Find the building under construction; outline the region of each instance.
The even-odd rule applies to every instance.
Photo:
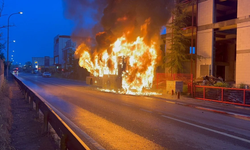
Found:
[[[190,53],[196,55],[202,56],[202,58],[196,60],[193,64],[189,66],[189,72],[192,71],[195,77],[199,77],[207,75],[211,75],[217,77],[222,77],[226,81],[231,81],[237,84],[250,84],[250,69],[248,69],[248,62],[250,62],[250,0],[198,0],[193,4],[189,10],[192,15],[192,21],[190,20],[191,26],[187,27],[184,31],[185,36],[189,37],[191,41],[192,45],[189,47],[194,47]],[[171,38],[171,30],[167,30],[167,34],[163,36],[166,43],[166,51],[169,47],[168,39]]]

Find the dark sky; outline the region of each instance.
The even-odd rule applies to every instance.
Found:
[[[12,54],[14,56],[14,61],[20,63],[24,64],[25,62],[30,61],[32,57],[40,57],[49,56],[53,57],[53,40],[56,35],[71,35],[73,28],[73,22],[64,18],[63,7],[62,0],[4,0],[5,4],[0,21],[0,27],[7,26],[7,19],[10,14],[22,11],[24,13],[21,15],[13,15],[10,20],[10,25],[16,25],[10,28],[10,41],[16,40],[16,43],[10,43],[10,59]],[[7,39],[7,28],[0,29],[2,33],[1,42],[5,42]],[[6,57],[6,50],[5,55]]]
[[[13,54],[14,64],[19,63],[23,64],[26,62],[32,60],[32,57],[41,57],[48,56],[53,57],[53,47],[54,37],[59,34],[62,35],[71,35],[74,29],[74,25],[73,21],[65,18],[64,4],[63,0],[4,0],[4,5],[2,15],[0,18],[0,27],[7,26],[7,21],[10,14],[22,11],[24,13],[21,15],[17,14],[12,16],[10,20],[10,25],[16,25],[10,28],[10,50],[9,59],[10,61]],[[79,15],[83,17],[84,22],[79,25],[84,27],[82,28],[90,29],[94,26],[94,22],[90,11],[83,10],[82,14]],[[0,40],[3,43],[7,41],[7,28],[0,28],[0,33],[2,33]],[[11,42],[15,39],[15,43]],[[4,51],[5,55],[6,57],[6,51]],[[0,0],[1,3],[3,0]]]

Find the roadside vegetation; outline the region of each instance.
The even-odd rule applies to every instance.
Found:
[[[10,101],[8,93],[9,89],[8,85],[6,80],[4,80],[3,84],[0,88],[0,136],[0,150],[7,150],[11,149],[10,143],[11,141],[10,137],[10,133],[9,132],[11,128],[12,119],[11,106],[10,108],[11,101]]]
[[[217,83],[213,85],[216,87],[225,87],[230,88],[231,87],[228,83],[224,82],[217,82]]]

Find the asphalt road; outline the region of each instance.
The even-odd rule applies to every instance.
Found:
[[[75,130],[77,134],[87,142],[91,149],[115,149],[138,150],[144,149],[148,150],[155,149],[186,150],[203,149],[210,149],[214,150],[229,149],[237,150],[246,149],[250,150],[250,121],[245,120],[211,112],[204,111],[189,107],[173,104],[161,99],[151,97],[123,95],[101,92],[90,87],[83,82],[77,81],[54,78],[44,78],[41,76],[19,73],[18,78],[35,91],[62,114],[64,120],[68,120],[77,130]]]

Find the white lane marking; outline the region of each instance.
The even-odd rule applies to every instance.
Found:
[[[188,122],[178,119],[163,115],[162,115],[163,117],[173,120],[186,124],[199,128],[209,131],[219,134],[229,137],[245,142],[250,143],[250,140],[249,140],[239,137],[229,134],[215,130],[205,127],[198,125]]]
[[[145,109],[140,108],[142,109],[139,109],[146,112],[152,113],[153,112]]]

